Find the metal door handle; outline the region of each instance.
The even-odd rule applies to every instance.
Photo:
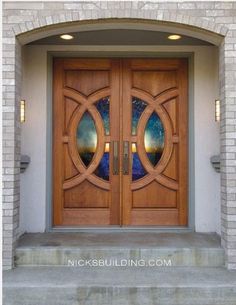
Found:
[[[124,175],[128,175],[129,173],[129,143],[128,141],[124,141],[123,144],[123,173]]]
[[[119,173],[119,142],[117,141],[113,141],[113,175],[118,175]]]

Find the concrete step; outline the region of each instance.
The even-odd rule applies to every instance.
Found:
[[[216,268],[186,267],[99,267],[67,267],[19,267],[9,271],[5,271],[3,275],[3,305],[51,305],[236,305],[236,271],[229,271],[221,267]]]
[[[15,261],[17,266],[60,266],[77,264],[78,260],[92,259],[115,260],[119,261],[123,259],[130,260],[136,260],[141,259],[147,262],[151,260],[159,260],[160,267],[171,264],[173,266],[199,266],[218,267],[224,265],[224,252],[221,246],[219,237],[215,234],[183,233],[156,233],[125,232],[121,233],[55,233],[33,234],[26,234],[20,238],[19,244],[16,253]]]

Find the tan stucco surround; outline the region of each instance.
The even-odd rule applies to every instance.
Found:
[[[149,28],[167,31],[171,29],[176,32],[203,39],[213,43],[219,46],[219,63],[221,110],[221,217],[222,244],[226,252],[226,264],[228,268],[236,268],[236,133],[235,129],[236,107],[236,92],[235,88],[236,78],[236,24],[235,15],[236,7],[234,2],[173,2],[169,3],[159,2],[85,2],[51,2],[5,2],[3,6],[4,10],[3,24],[3,149],[3,260],[5,268],[12,268],[14,261],[14,250],[19,233],[20,183],[20,134],[19,111],[19,101],[21,97],[21,45],[36,39],[51,35],[73,30],[87,30],[96,24],[96,28],[104,27],[123,28]]]

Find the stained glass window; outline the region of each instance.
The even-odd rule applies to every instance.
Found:
[[[160,118],[157,114],[156,112],[153,112],[150,117],[146,125],[144,139],[145,149],[148,157],[150,161],[153,166],[156,166],[160,159],[162,155],[164,147],[164,128],[162,122]]]
[[[147,173],[142,164],[138,154],[137,151],[136,143],[132,143],[132,181],[138,180],[139,179],[145,176]]]
[[[77,130],[77,144],[79,155],[85,166],[88,167],[92,160],[94,156],[97,146],[97,133],[94,121],[91,115],[87,110],[83,115],[78,125]]]
[[[99,177],[105,180],[109,181],[109,157],[110,143],[106,143],[105,146],[105,150],[102,158],[97,168],[94,173]]]
[[[110,131],[110,120],[109,115],[110,111],[109,110],[110,106],[109,101],[110,103],[109,97],[105,97],[105,98],[100,99],[95,105],[102,118],[104,124],[105,134],[108,135],[109,135]]]
[[[137,131],[137,128],[138,122],[143,112],[147,105],[147,103],[140,99],[135,97],[132,97],[132,135],[136,135]]]

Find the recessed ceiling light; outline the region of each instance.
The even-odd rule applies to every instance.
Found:
[[[181,36],[176,34],[172,34],[174,35],[170,35],[169,34],[168,39],[173,40],[177,40],[181,38]]]
[[[66,34],[64,34],[59,37],[65,40],[70,40],[74,38],[72,35]]]

